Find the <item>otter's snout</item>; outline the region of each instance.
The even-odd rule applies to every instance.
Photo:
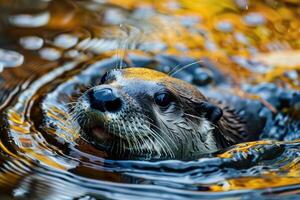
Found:
[[[106,112],[104,111],[111,112],[116,112],[120,110],[122,105],[121,99],[119,98],[111,88],[104,88],[98,89],[100,88],[94,88],[88,92],[88,95],[90,103],[91,108],[98,110],[102,112]]]

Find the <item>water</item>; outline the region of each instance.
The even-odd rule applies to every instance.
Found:
[[[0,0],[1,17],[0,58],[1,73],[0,78],[1,107],[0,180],[1,198],[30,199],[170,199],[233,199],[266,199],[299,198],[300,179],[299,168],[299,121],[300,117],[299,94],[299,48],[300,4],[296,1],[288,0],[276,1],[271,0],[261,1],[235,0],[217,1],[195,0],[133,1],[109,0],[105,1],[31,0]],[[198,85],[204,94],[233,102],[237,100],[231,96],[238,96],[248,100],[249,108],[243,112],[252,116],[262,116],[267,122],[261,134],[261,141],[245,143],[195,160],[185,161],[124,161],[110,160],[104,152],[95,149],[80,138],[77,131],[68,122],[68,103],[73,101],[87,88],[98,83],[101,76],[106,70],[121,65],[142,66],[168,72],[176,66],[183,66],[199,60],[201,61],[177,73],[177,77]],[[243,106],[238,97],[236,107]]]

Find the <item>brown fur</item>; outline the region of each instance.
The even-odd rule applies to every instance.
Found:
[[[121,111],[117,113],[103,113],[89,108],[89,103],[85,95],[80,99],[79,112],[84,113],[85,117],[80,119],[90,118],[85,125],[87,130],[96,124],[100,124],[115,138],[107,144],[117,149],[111,149],[112,152],[119,152],[122,156],[131,154],[135,157],[146,159],[160,158],[169,158],[184,159],[195,154],[204,153],[210,153],[243,141],[244,125],[234,112],[233,110],[219,102],[212,99],[207,99],[196,87],[181,80],[171,77],[166,74],[145,68],[127,68],[125,69],[110,71],[107,81],[102,85],[91,88],[95,90],[105,87],[109,87],[114,89],[122,99],[124,103]],[[166,89],[176,96],[176,104],[166,112],[161,110],[153,101],[153,95],[160,91]],[[216,122],[211,122],[205,118],[205,111],[194,108],[204,102],[208,102],[219,107],[223,110],[223,116]],[[153,141],[149,142],[148,132],[155,131],[166,143],[160,144],[158,137]],[[84,134],[89,136],[89,140],[93,140],[92,143],[96,145],[102,141],[90,134]],[[137,141],[132,135],[139,137]],[[153,124],[159,129],[154,129]],[[83,108],[82,104],[87,106]],[[119,141],[118,137],[122,137]]]

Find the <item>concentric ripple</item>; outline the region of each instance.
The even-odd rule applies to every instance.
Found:
[[[33,81],[17,94],[18,99],[10,104],[6,111],[7,124],[3,126],[3,134],[6,134],[6,140],[2,140],[2,148],[10,159],[3,160],[1,181],[8,187],[14,187],[13,194],[17,197],[35,198],[48,197],[52,199],[67,199],[74,197],[92,196],[98,198],[107,198],[112,199],[140,197],[152,199],[159,198],[163,199],[202,198],[223,198],[248,194],[251,198],[257,196],[269,194],[269,190],[252,191],[252,189],[262,189],[263,185],[257,187],[253,185],[245,186],[240,185],[244,179],[254,180],[258,179],[266,183],[280,186],[287,181],[291,184],[298,184],[298,179],[293,168],[297,165],[297,158],[300,152],[297,143],[288,144],[272,142],[265,142],[241,145],[233,149],[218,155],[209,155],[205,158],[193,161],[164,161],[156,162],[134,161],[113,161],[105,157],[105,153],[95,149],[87,144],[80,138],[75,124],[68,121],[68,103],[72,101],[72,97],[80,92],[82,87],[87,87],[97,81],[106,70],[115,66],[119,61],[114,58],[104,58],[99,61],[79,62],[66,62]],[[286,177],[276,173],[279,169],[287,169]],[[225,192],[227,188],[235,187],[239,190]],[[284,190],[274,188],[273,192]],[[267,173],[268,179],[264,178]]]
[[[257,55],[264,47],[280,49],[289,47],[289,51],[298,46],[290,41],[293,36],[293,28],[299,22],[291,17],[291,34],[284,44],[274,40],[267,46],[262,40],[255,44],[250,39],[273,30],[281,27],[269,15],[274,8],[267,3],[259,3],[248,10],[241,1],[229,1],[223,5],[213,4],[214,17],[195,1],[162,1],[160,5],[142,4],[126,5],[120,1],[109,1],[107,4],[95,1],[53,1],[40,1],[33,7],[34,13],[27,12],[25,2],[22,9],[7,14],[4,38],[13,40],[4,45],[0,39],[1,51],[0,65],[3,69],[0,75],[1,124],[0,151],[0,191],[17,199],[202,199],[229,199],[234,198],[257,199],[280,198],[284,196],[297,199],[300,188],[299,141],[300,137],[299,106],[300,98],[297,66],[290,67],[285,75],[280,67],[260,63],[260,59],[269,61],[265,54]],[[236,106],[240,114],[248,117],[252,120],[258,115],[257,126],[263,126],[261,141],[239,144],[222,151],[206,155],[198,159],[186,161],[173,160],[157,161],[111,160],[105,153],[94,148],[80,137],[78,123],[70,120],[70,108],[78,96],[89,87],[97,85],[102,74],[106,71],[120,66],[141,67],[148,67],[168,73],[173,70],[174,76],[196,85],[208,96],[227,101]],[[224,20],[221,12],[237,12],[241,20],[241,25],[229,18]],[[297,9],[290,8],[290,3],[280,5],[285,12],[297,14]],[[231,48],[230,43],[232,34],[237,45]],[[207,19],[214,23],[213,27],[207,24]],[[203,14],[202,18],[196,14],[199,12]],[[246,51],[250,56],[245,58]]]

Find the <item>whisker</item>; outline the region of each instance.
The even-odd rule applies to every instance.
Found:
[[[173,72],[168,74],[168,75],[173,77],[174,75],[187,68],[195,64],[203,62],[202,60],[198,60],[200,61],[196,61],[186,65],[177,70]]]

